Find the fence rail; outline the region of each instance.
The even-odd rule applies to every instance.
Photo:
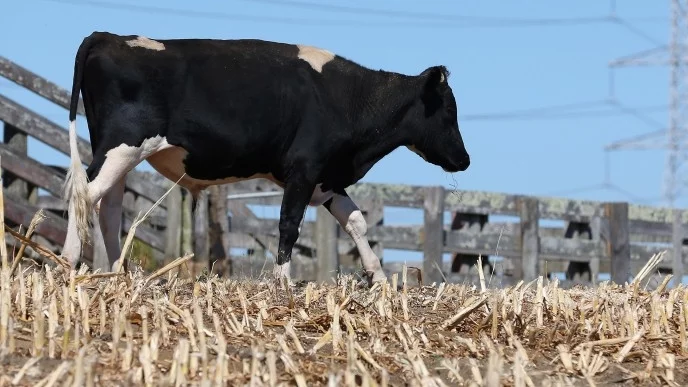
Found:
[[[65,155],[69,155],[68,130],[26,107],[0,94],[0,119],[4,124],[4,139],[0,146],[5,185],[8,197],[5,202],[7,223],[27,226],[34,213],[40,208],[46,210],[47,218],[36,232],[59,251],[66,236],[65,206],[61,199],[66,168],[44,164],[28,156],[27,138],[31,137]],[[70,96],[68,91],[5,58],[0,57],[0,75],[65,109],[69,107]],[[135,214],[153,203],[164,194],[171,183],[153,182],[142,174],[130,173],[126,179],[123,225],[125,234],[131,224]],[[151,249],[151,256],[159,259],[166,255],[165,246],[164,235],[154,227],[156,219],[137,230],[136,240]],[[79,137],[78,149],[83,162],[87,164],[92,160],[91,144]],[[86,260],[92,262],[98,254],[104,259],[104,245],[86,246],[84,253]],[[165,218],[168,201],[160,206],[155,216]],[[83,116],[83,103],[80,98],[78,113]],[[38,194],[38,189],[45,190],[44,194]]]
[[[435,282],[459,270],[462,262],[474,262],[477,256],[502,256],[513,262],[515,278],[527,280],[544,273],[547,266],[568,262],[568,273],[588,269],[594,282],[599,272],[609,272],[614,281],[623,282],[655,252],[670,250],[661,267],[681,277],[687,253],[686,241],[688,213],[679,211],[680,225],[673,228],[673,211],[656,207],[486,192],[447,190],[441,187],[361,183],[347,188],[348,193],[364,212],[369,224],[368,236],[375,251],[384,258],[385,248],[423,252],[422,270],[425,278]],[[254,257],[256,252],[274,253],[278,238],[277,220],[258,217],[248,206],[253,204],[281,205],[281,188],[265,180],[253,180],[227,185],[225,190],[201,197],[193,220],[190,199],[184,190],[176,187],[144,226],[138,227],[136,239],[153,259],[174,258],[189,250],[194,250],[201,266],[214,256],[224,257],[230,247],[248,249]],[[37,230],[36,235],[59,251],[65,238],[66,224],[64,203],[59,199],[66,171],[64,167],[47,165],[27,156],[27,138],[31,137],[64,154],[69,155],[68,130],[4,95],[0,95],[0,119],[4,124],[4,134],[0,149],[7,198],[5,212],[8,224],[27,225],[37,209],[47,209],[48,217]],[[294,269],[305,279],[328,279],[334,274],[334,268],[356,264],[357,253],[354,244],[326,211],[317,211],[317,221],[304,223],[297,245],[299,260],[309,270]],[[122,231],[125,235],[136,213],[147,209],[173,185],[155,173],[128,173],[126,184]],[[69,108],[69,91],[0,56],[0,75],[63,108]],[[423,224],[400,226],[384,224],[384,210],[390,206],[423,210]],[[88,260],[102,262],[104,247],[97,244],[83,252]],[[82,159],[87,165],[92,159],[90,142],[79,138],[78,147]],[[565,227],[541,226],[541,220],[557,220],[565,222]],[[511,216],[516,222],[490,222],[490,216]],[[453,263],[444,262],[443,254],[453,254]],[[451,222],[444,222],[446,212],[453,214]],[[78,112],[83,116],[83,105],[80,99]],[[673,259],[674,251],[682,253]],[[385,262],[387,269],[395,265]]]

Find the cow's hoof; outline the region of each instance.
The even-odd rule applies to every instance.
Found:
[[[376,283],[380,283],[381,284],[386,281],[387,281],[387,277],[386,276],[382,270],[381,270],[377,272],[366,272],[367,282],[367,284],[368,288],[372,288]]]

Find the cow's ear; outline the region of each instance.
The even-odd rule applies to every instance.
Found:
[[[421,75],[421,83],[420,98],[425,107],[425,116],[432,116],[442,105],[442,95],[440,87],[442,84],[446,83],[447,75],[448,74],[444,66],[434,66],[425,70]]]
[[[447,69],[443,66],[432,66],[423,71],[421,75],[424,81],[424,87],[425,91],[430,90],[434,90],[442,84],[447,82],[447,79],[449,74]]]

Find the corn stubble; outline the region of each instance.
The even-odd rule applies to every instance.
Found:
[[[200,385],[298,386],[329,385],[383,386],[404,384],[414,386],[495,386],[602,385],[614,383],[685,385],[686,377],[688,290],[683,285],[667,290],[665,283],[653,291],[645,291],[640,283],[651,270],[642,271],[632,283],[624,286],[603,283],[596,288],[561,289],[557,282],[540,279],[505,289],[488,289],[452,284],[410,286],[404,269],[398,289],[392,286],[399,276],[368,290],[357,286],[354,276],[343,276],[330,284],[310,284],[287,291],[273,281],[224,279],[213,277],[195,280],[160,271],[149,275],[139,271],[105,276],[84,271],[58,272],[45,268],[4,263],[0,279],[0,376],[0,385],[124,385],[167,386]],[[167,266],[172,270],[190,259],[188,255]]]

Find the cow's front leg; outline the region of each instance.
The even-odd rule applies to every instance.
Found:
[[[281,209],[279,225],[279,230],[280,236],[277,257],[273,272],[278,279],[284,277],[290,282],[290,263],[293,248],[299,236],[299,228],[307,206],[312,196],[315,184],[309,183],[303,179],[298,179],[288,182],[285,186]]]
[[[386,276],[383,270],[379,259],[370,246],[367,236],[367,223],[361,211],[345,191],[334,194],[333,198],[323,204],[328,210],[337,220],[341,226],[345,230],[355,243],[361,258],[361,262],[367,276],[368,284],[370,287],[375,282],[381,282],[386,280]]]

